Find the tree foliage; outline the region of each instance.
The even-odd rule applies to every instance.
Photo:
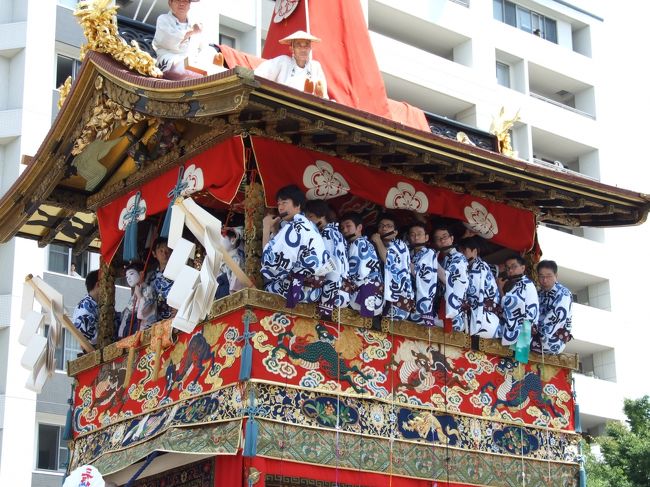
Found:
[[[586,468],[588,476],[587,487],[650,487],[650,395],[636,400],[625,399],[624,410],[627,417],[627,425],[619,422],[612,422],[607,425],[605,435],[596,439],[601,448],[602,459],[596,459],[589,451],[586,456]]]

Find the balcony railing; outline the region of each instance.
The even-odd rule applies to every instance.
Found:
[[[564,166],[560,161],[550,162],[540,159],[533,157],[531,161],[533,163],[553,170],[561,173],[575,175],[579,175],[586,178],[596,181],[598,181],[598,179],[583,173],[572,170],[564,167]]]
[[[482,131],[468,125],[428,112],[424,112],[428,123],[432,133],[453,139],[457,139],[457,134],[463,131],[476,146],[492,151],[497,151],[496,137],[490,133]]]
[[[595,120],[596,119],[595,115],[589,113],[575,108],[560,102],[554,100],[539,94],[535,93],[531,91],[530,96],[537,99],[564,109],[585,117],[587,117]]]

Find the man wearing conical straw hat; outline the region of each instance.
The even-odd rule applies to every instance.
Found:
[[[297,31],[292,34],[280,40],[280,44],[290,45],[291,56],[281,55],[269,60],[265,61],[255,69],[255,74],[268,79],[317,96],[328,99],[327,90],[327,84],[323,70],[319,62],[311,59],[311,42],[320,42],[320,39],[307,32]]]

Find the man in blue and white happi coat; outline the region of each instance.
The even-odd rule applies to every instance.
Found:
[[[357,213],[350,212],[343,215],[340,220],[341,231],[348,244],[347,254],[349,265],[348,279],[344,279],[343,286],[350,296],[349,304],[351,308],[357,310],[362,317],[370,318],[381,315],[383,308],[383,281],[379,259],[375,249],[371,242],[363,234],[363,225],[361,216]]]
[[[176,311],[167,304],[167,297],[174,282],[163,275],[172,252],[168,245],[167,239],[163,237],[159,237],[154,242],[152,246],[152,253],[158,264],[157,268],[146,277],[146,285],[150,287],[150,292],[148,300],[147,307],[155,304],[155,317],[154,322],[170,318],[175,316]]]
[[[378,256],[383,263],[384,270],[383,274],[384,280],[384,298],[385,304],[384,315],[396,319],[403,320],[409,317],[414,305],[414,297],[411,276],[411,267],[409,250],[405,242],[397,237],[398,233],[396,223],[393,217],[388,215],[383,215],[378,221],[378,231],[372,235],[371,240],[376,247]]]
[[[538,263],[537,269],[540,286],[539,296],[539,325],[533,330],[531,348],[534,352],[549,354],[559,354],[564,350],[566,343],[572,339],[571,331],[572,321],[572,297],[571,292],[557,281],[557,274],[558,268],[556,262],[549,260],[543,260]]]
[[[463,306],[469,283],[468,278],[468,262],[464,255],[457,251],[454,247],[454,237],[449,226],[439,226],[433,232],[433,242],[436,249],[439,253],[438,257],[440,264],[438,268],[439,287],[438,292],[440,303],[437,312],[436,325],[444,327],[448,331],[463,331],[465,327],[465,320],[463,314]]]
[[[469,324],[469,334],[483,338],[496,338],[500,336],[500,294],[496,280],[488,264],[480,258],[482,239],[477,236],[462,239],[459,244],[459,248],[468,261],[468,287],[466,295],[466,314]]]
[[[303,192],[295,184],[280,189],[276,196],[279,216],[267,215],[263,221],[263,248],[261,273],[264,279],[266,290],[286,297],[286,307],[293,308],[298,302],[311,303],[320,301],[324,276],[328,271],[325,264],[330,260],[323,240],[315,225],[306,218],[301,212],[306,200]]]
[[[349,293],[342,288],[343,280],[348,278],[349,269],[346,240],[339,229],[339,225],[334,221],[334,214],[325,201],[321,200],[310,200],[305,203],[305,216],[319,228],[327,251],[330,257],[329,265],[332,269],[326,274],[322,289],[321,302],[319,307],[322,318],[331,319],[334,308],[346,307],[349,302]]]
[[[408,236],[411,249],[411,264],[414,294],[414,309],[411,313],[409,320],[429,326],[433,326],[435,317],[434,302],[437,289],[438,279],[438,270],[439,264],[437,258],[436,252],[426,246],[429,240],[429,236],[425,226],[420,223],[415,223],[410,226]]]
[[[97,341],[99,316],[98,297],[99,299],[99,270],[88,272],[85,282],[87,293],[75,307],[72,320],[74,325],[85,337],[92,345],[96,345]]]
[[[508,279],[503,288],[501,327],[502,344],[506,346],[516,344],[525,321],[530,321],[531,329],[538,325],[539,311],[539,302],[536,288],[531,280],[525,275],[526,267],[525,260],[519,255],[513,255],[505,260],[505,268]]]

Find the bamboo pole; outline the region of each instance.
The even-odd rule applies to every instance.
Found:
[[[88,340],[74,325],[67,315],[56,310],[57,309],[51,309],[57,319],[75,338],[80,344],[83,350],[87,352],[91,352],[95,350],[95,348]],[[33,288],[36,297],[40,304],[45,307],[48,307],[50,300],[45,294],[37,285],[33,280],[33,274],[26,275],[25,281]]]

